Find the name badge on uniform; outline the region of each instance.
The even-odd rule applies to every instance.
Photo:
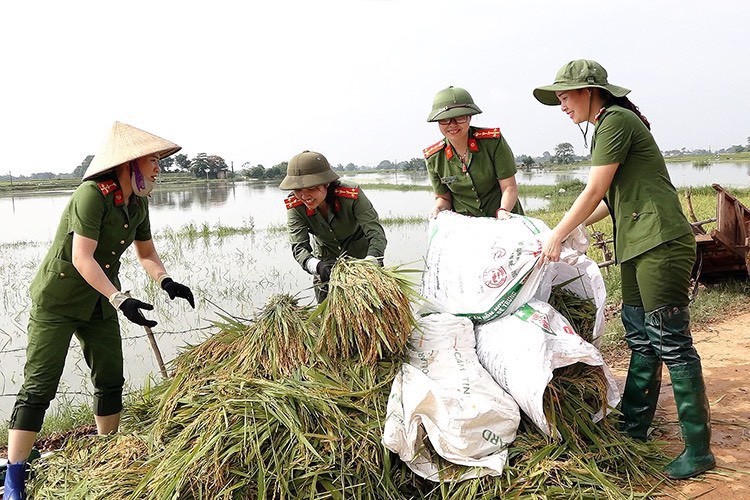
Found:
[[[442,177],[440,182],[446,185],[449,185],[458,181],[458,176],[453,175],[455,176]]]

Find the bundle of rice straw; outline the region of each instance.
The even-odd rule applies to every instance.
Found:
[[[552,287],[548,303],[565,317],[571,325],[576,333],[587,342],[592,342],[596,318],[596,306],[592,298],[581,297],[563,287],[570,282],[565,282]]]
[[[284,294],[273,296],[256,317],[236,346],[239,350],[225,367],[233,373],[245,373],[249,375],[272,379],[292,374],[299,367],[307,365],[314,347],[315,338],[308,320],[312,308],[305,306],[300,306],[297,299],[289,295]]]
[[[350,359],[359,359],[364,363],[371,365],[384,358],[401,357],[405,351],[409,334],[416,325],[410,302],[419,300],[411,282],[404,276],[407,271],[381,267],[367,260],[348,258],[339,258],[332,270],[327,298],[313,314],[321,316],[321,334],[319,347],[331,360]]]
[[[162,397],[158,429],[171,432],[175,430],[168,423],[177,408],[197,390],[217,379],[237,373],[247,378],[259,377],[271,379],[292,374],[295,370],[308,364],[314,348],[314,331],[315,323],[310,321],[311,307],[299,306],[298,299],[287,294],[279,294],[271,297],[266,304],[254,317],[249,326],[230,318],[225,318],[224,329],[203,343],[192,348],[178,357],[174,364],[174,380]],[[165,437],[159,433],[158,438]]]

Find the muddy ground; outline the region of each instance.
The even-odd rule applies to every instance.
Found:
[[[671,486],[663,488],[659,493],[674,498],[690,498],[734,500],[750,499],[750,312],[743,312],[693,331],[694,342],[702,359],[711,409],[712,433],[712,448],[717,460],[717,469],[697,479],[676,482]],[[661,393],[655,421],[656,427],[654,434],[655,438],[670,442],[670,451],[676,456],[682,449],[680,433],[668,370],[664,369]],[[619,359],[611,363],[621,388],[627,372],[627,359]]]

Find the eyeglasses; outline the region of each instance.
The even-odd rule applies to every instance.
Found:
[[[466,123],[469,119],[469,115],[466,115],[457,117],[454,118],[437,120],[440,125],[448,125],[452,122],[455,122],[457,124],[462,124]]]

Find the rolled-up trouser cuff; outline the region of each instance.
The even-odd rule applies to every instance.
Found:
[[[41,408],[21,406],[13,409],[10,419],[9,425],[9,429],[27,431],[39,432],[42,427],[46,409]]]
[[[96,416],[107,416],[116,414],[121,412],[123,408],[122,397],[122,390],[117,393],[112,392],[106,395],[94,395],[93,411]]]

